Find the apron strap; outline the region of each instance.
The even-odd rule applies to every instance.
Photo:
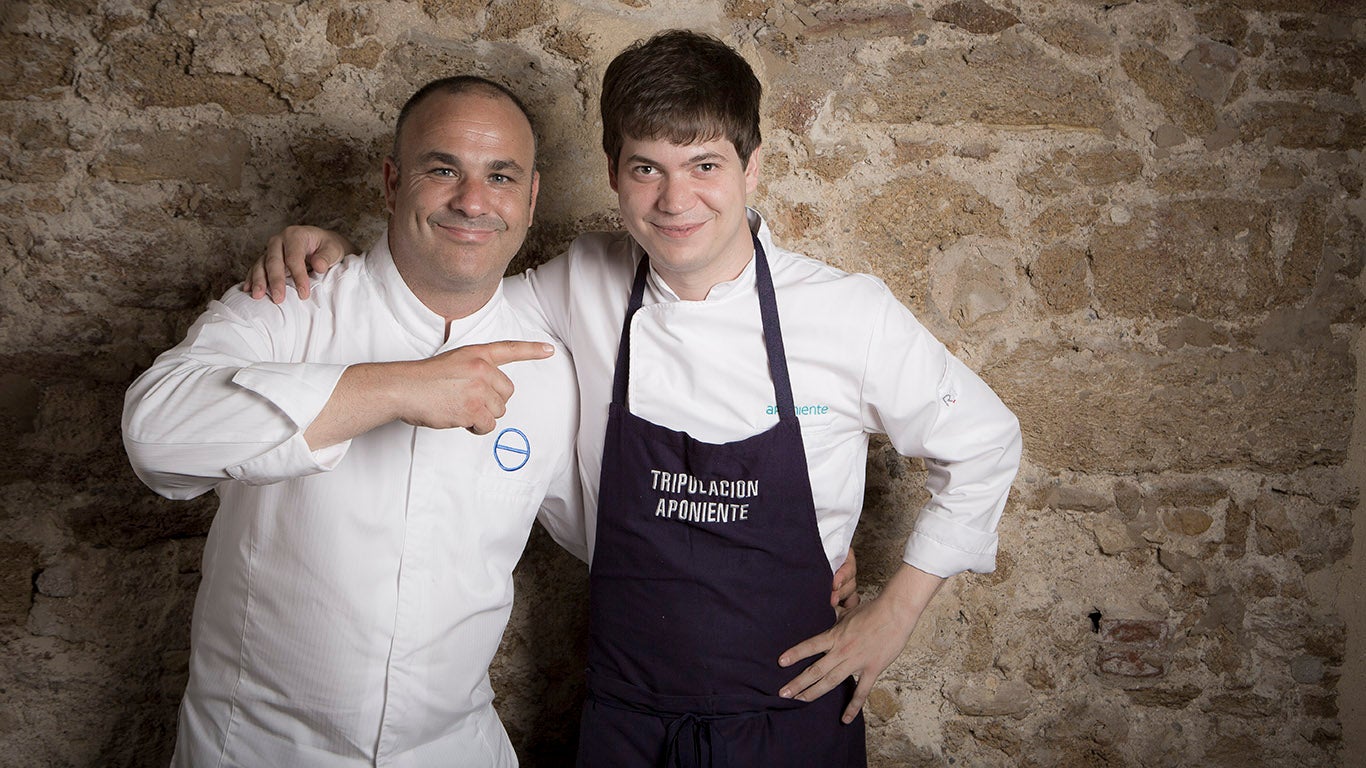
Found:
[[[756,234],[751,233],[755,252],[756,281],[764,339],[770,371],[774,384],[776,404],[781,421],[796,422],[794,402],[776,301],[776,295],[769,266],[762,246]]]
[[[752,233],[756,274],[756,287],[759,300],[761,321],[770,374],[773,380],[776,404],[780,421],[796,422],[794,401],[780,325],[775,292],[769,267],[763,247],[756,234]],[[625,408],[628,388],[631,322],[636,311],[640,309],[648,273],[649,256],[643,253],[636,271],[620,339],[613,384],[613,404]]]
[[[633,316],[641,308],[649,261],[647,253],[642,255],[637,268],[621,334],[614,378],[612,404],[625,407],[628,384],[630,344],[630,329]]]

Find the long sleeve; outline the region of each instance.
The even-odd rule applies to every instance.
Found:
[[[863,391],[863,417],[870,431],[886,433],[900,454],[926,458],[930,500],[920,512],[903,554],[906,563],[944,578],[963,571],[989,572],[994,569],[997,546],[996,528],[1020,461],[1022,443],[1018,420],[983,381],[943,347],[916,319],[889,294],[886,306],[873,330]]]
[[[541,525],[561,547],[585,563],[589,562],[587,533],[582,490],[573,451],[569,451],[568,461],[556,475],[549,488],[538,512],[537,518]]]
[[[552,478],[538,512],[537,518],[541,525],[561,547],[585,563],[589,562],[589,543],[583,490],[580,480],[577,452],[572,446],[565,453]],[[581,400],[576,386],[562,393],[563,402],[562,407],[574,416],[573,425],[578,426]],[[570,352],[562,347],[559,354],[568,356]]]
[[[136,473],[155,492],[171,498],[192,498],[231,478],[256,486],[330,470],[346,452],[348,442],[315,452],[309,449],[302,435],[323,408],[346,365],[290,362],[299,352],[296,338],[311,325],[293,293],[284,305],[256,302],[234,288],[199,317],[180,344],[159,356],[150,368],[132,384],[126,395],[122,426],[126,450]]]
[[[570,259],[564,254],[541,265],[504,281],[505,294],[513,304],[523,311],[530,313],[538,323],[546,328],[556,340],[562,343],[571,338],[572,298],[570,292]]]

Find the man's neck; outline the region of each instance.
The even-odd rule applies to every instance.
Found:
[[[655,266],[655,270],[664,282],[682,301],[704,301],[715,286],[737,279],[743,272],[749,261],[745,261],[736,268],[721,270],[709,270],[705,272],[675,273]]]
[[[484,308],[492,299],[496,292],[496,285],[494,289],[478,295],[445,293],[429,297],[414,291],[420,301],[429,309],[445,320],[445,340],[449,340],[452,324],[476,313]]]
[[[717,285],[735,280],[743,273],[754,257],[754,249],[747,229],[744,240],[727,249],[726,255],[693,270],[675,271],[654,262],[655,270],[667,285],[680,299],[688,301],[703,301]]]
[[[418,264],[412,264],[395,252],[391,243],[390,252],[395,269],[407,288],[425,307],[445,320],[445,337],[449,338],[452,323],[473,315],[485,307],[495,295],[501,282],[501,277],[490,284],[481,283],[454,284],[442,283],[440,277],[432,275]]]

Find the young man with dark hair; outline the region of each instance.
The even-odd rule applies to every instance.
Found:
[[[998,522],[1021,454],[1018,422],[986,385],[934,339],[877,279],[835,269],[776,246],[764,220],[744,203],[759,181],[759,83],[744,58],[716,38],[675,30],[636,44],[615,58],[605,74],[601,103],[608,172],[627,232],[582,234],[564,255],[507,283],[509,298],[535,306],[575,357],[583,410],[577,446],[587,506],[591,572],[588,700],[581,723],[580,766],[862,766],[866,761],[860,710],[878,675],[896,658],[944,578],[965,570],[993,570]],[[861,511],[868,435],[883,432],[903,455],[926,457],[931,500],[919,513],[900,568],[875,598],[836,616],[827,598],[832,570],[845,555]],[[294,242],[275,248],[274,274],[290,270],[303,280],[304,254],[320,233],[303,229]],[[259,264],[249,281],[258,294],[265,285]]]
[[[532,126],[522,107],[494,82],[464,76],[435,82],[408,101],[383,170],[389,227],[364,257],[347,260],[315,283],[307,300],[292,292],[277,306],[231,291],[199,318],[181,344],[162,355],[127,391],[123,424],[125,445],[137,475],[161,495],[182,500],[215,490],[222,500],[207,539],[192,625],[188,683],[180,711],[174,766],[515,766],[518,761],[493,706],[487,670],[511,611],[512,574],[537,514],[560,543],[586,558],[573,445],[578,403],[572,365],[539,323],[513,309],[501,290],[502,275],[527,234],[538,191]]]

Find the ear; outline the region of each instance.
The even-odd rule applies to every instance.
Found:
[[[755,148],[749,157],[745,167],[746,189],[746,193],[753,193],[757,187],[759,176],[759,168],[761,160],[762,146]]]
[[[528,216],[528,225],[530,225],[534,219],[534,215],[539,189],[539,171],[533,171],[530,194],[530,206]]]
[[[394,213],[400,174],[397,163],[392,156],[387,156],[384,161],[383,170],[384,190],[387,211],[391,217]]]
[[[609,184],[613,192],[619,192],[616,173],[618,164],[616,160],[610,157],[607,157],[607,170],[609,178]]]

